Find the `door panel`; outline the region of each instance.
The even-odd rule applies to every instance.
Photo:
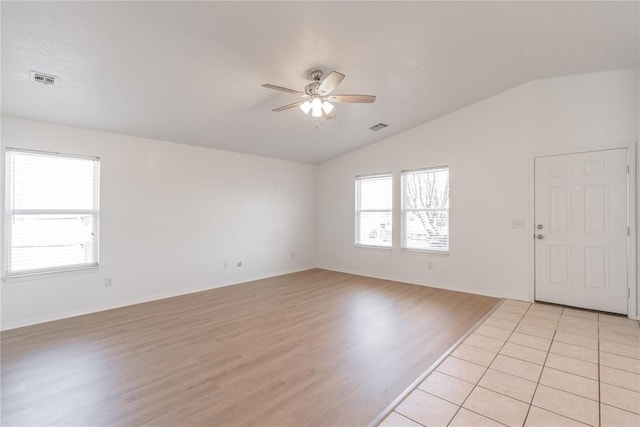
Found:
[[[627,313],[627,162],[627,149],[617,149],[575,154],[535,158],[535,222],[536,226],[535,255],[535,284],[536,300],[619,313]]]

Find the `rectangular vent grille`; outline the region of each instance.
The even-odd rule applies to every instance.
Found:
[[[49,85],[53,85],[56,83],[57,77],[52,75],[50,75],[43,73],[32,71],[31,74],[32,81]]]
[[[379,123],[375,125],[370,127],[369,129],[374,130],[372,131],[377,131],[384,128],[388,126],[388,125],[383,123]]]

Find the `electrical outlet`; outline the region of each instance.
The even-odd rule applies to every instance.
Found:
[[[228,267],[228,262],[226,261],[224,261],[223,266],[224,269],[227,269]]]
[[[242,267],[242,261],[239,261],[236,265],[236,267]]]
[[[295,252],[291,252],[291,259],[295,259]]]
[[[429,270],[433,270],[433,262],[429,261],[427,264],[427,269]]]
[[[110,278],[105,278],[104,285],[106,287],[112,287],[112,279]]]

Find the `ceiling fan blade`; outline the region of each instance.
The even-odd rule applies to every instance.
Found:
[[[332,119],[336,117],[335,111],[332,110],[330,113],[324,113],[323,111],[324,118],[328,120]]]
[[[331,102],[340,103],[371,103],[375,102],[376,97],[369,95],[333,95],[326,98]]]
[[[276,108],[271,111],[275,112],[278,112],[293,108],[299,106],[305,102],[306,101],[300,101],[293,103],[289,104]]]
[[[345,75],[338,72],[334,71],[328,75],[320,85],[317,90],[321,93],[328,94],[334,90],[342,81],[345,77]]]
[[[263,84],[262,87],[289,93],[300,95],[304,95],[304,93],[302,92],[287,88],[279,86],[268,84]]]

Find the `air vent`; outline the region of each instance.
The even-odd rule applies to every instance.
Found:
[[[55,76],[33,71],[31,71],[31,79],[32,81],[48,85],[53,85],[57,82],[57,77]]]
[[[388,125],[383,123],[379,123],[375,125],[370,127],[369,129],[374,130],[372,131],[377,131],[384,128],[388,126]]]

